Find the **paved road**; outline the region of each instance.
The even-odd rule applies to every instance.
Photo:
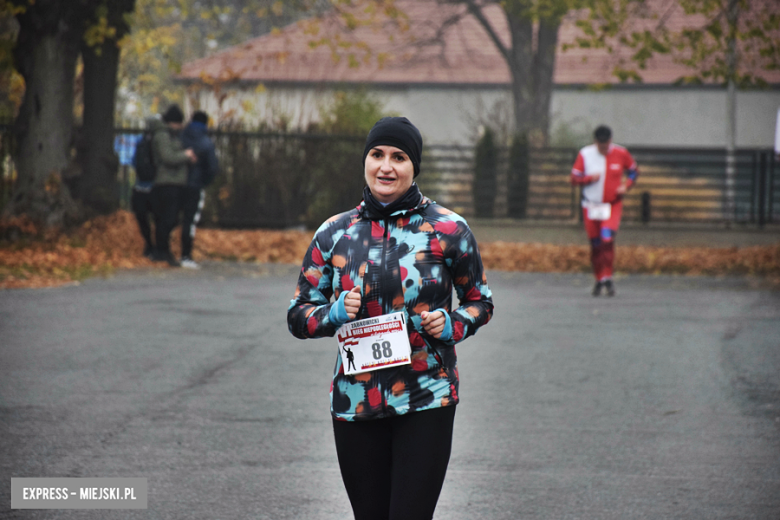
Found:
[[[341,520],[351,518],[332,445],[327,393],[336,351],[329,340],[299,341],[287,334],[284,317],[295,279],[295,267],[212,264],[200,272],[165,270],[126,273],[58,289],[0,291],[0,461],[0,519],[270,519]],[[506,519],[767,519],[780,519],[780,296],[735,279],[630,276],[620,279],[615,300],[590,298],[588,276],[489,272],[497,308],[495,321],[459,348],[462,402],[458,409],[453,457],[436,517],[443,520]],[[10,510],[10,477],[146,477],[149,485],[149,508],[145,511]]]
[[[768,225],[761,229],[755,226],[737,225],[727,228],[721,225],[654,223],[645,225],[637,222],[623,222],[616,241],[620,245],[639,245],[661,247],[713,247],[720,248],[774,245],[780,244],[780,227],[776,224]],[[485,219],[469,218],[469,225],[481,242],[499,241],[554,244],[561,245],[587,245],[588,243],[582,224],[538,221],[520,221],[508,219]]]

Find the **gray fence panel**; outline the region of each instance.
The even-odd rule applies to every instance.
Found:
[[[216,131],[211,134],[216,142],[222,173],[209,189],[204,224],[225,227],[287,227],[312,224],[328,204],[345,208],[360,201],[362,138],[304,134],[274,134],[237,131]],[[722,149],[695,149],[632,147],[630,151],[638,163],[640,173],[637,185],[625,198],[624,219],[630,221],[719,223],[732,222],[762,225],[777,222],[780,205],[780,162],[769,149],[744,149],[736,152],[733,207],[726,199],[726,152]],[[569,185],[569,174],[578,150],[567,148],[530,148],[527,219],[573,221],[581,218],[579,189]],[[428,196],[466,217],[474,215],[474,147],[459,145],[426,145],[418,184]],[[117,180],[122,206],[128,209],[134,174],[130,164],[136,141],[143,131],[137,128],[116,129],[116,150],[121,160]],[[10,125],[0,125],[0,208],[7,203],[17,179],[12,156],[14,141]],[[508,150],[501,147],[498,151],[498,188],[493,205],[493,217],[508,217]],[[334,200],[332,182],[344,187],[343,200]],[[343,179],[357,179],[357,183]]]

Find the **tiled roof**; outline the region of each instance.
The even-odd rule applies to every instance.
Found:
[[[396,4],[408,18],[408,30],[402,31],[393,22],[367,24],[350,31],[345,30],[343,17],[331,15],[318,20],[304,20],[274,33],[258,37],[205,58],[185,64],[178,78],[186,80],[211,78],[258,83],[344,83],[466,85],[502,85],[510,83],[510,74],[505,61],[482,26],[462,5],[442,5],[433,0],[396,0]],[[580,33],[572,16],[566,19],[560,28],[554,80],[557,85],[619,83],[612,71],[616,64],[631,55],[630,49],[618,49],[611,53],[604,49],[572,48],[564,52],[560,45],[573,42]],[[681,77],[692,74],[692,70],[674,62],[669,55],[652,58],[641,73],[644,84],[671,84]],[[665,24],[672,29],[702,23],[697,17],[686,16],[673,0],[652,0],[670,7]],[[509,43],[509,33],[505,17],[500,6],[493,4],[483,10],[505,44]],[[437,41],[437,30],[447,19],[453,22],[438,43],[424,46],[420,42]],[[780,83],[780,71],[763,72],[759,75],[772,84]],[[310,42],[322,38],[338,46],[334,53],[328,45],[313,46]],[[348,53],[354,53],[358,66],[349,62]],[[366,58],[366,48],[370,50],[371,58]],[[338,40],[329,35],[339,34]]]

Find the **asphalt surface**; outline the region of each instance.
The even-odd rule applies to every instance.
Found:
[[[6,290],[0,298],[0,519],[350,519],[351,515],[338,470],[328,410],[328,388],[337,350],[330,339],[299,341],[287,333],[285,316],[296,278],[296,267],[210,264],[200,271],[167,270],[134,271],[49,290]],[[458,347],[461,387],[452,459],[435,518],[453,520],[496,519],[779,519],[780,506],[780,294],[762,289],[760,280],[631,276],[617,279],[618,296],[611,300],[590,297],[590,276],[488,272],[496,303],[495,320]],[[10,477],[142,477],[149,480],[148,510],[10,510]]]
[[[636,245],[658,247],[710,247],[721,248],[780,245],[780,225],[772,224],[762,228],[752,225],[735,224],[727,227],[723,225],[687,223],[682,224],[623,222],[618,233],[617,245]],[[505,241],[510,242],[540,243],[562,245],[585,245],[589,243],[581,223],[573,221],[568,223],[503,219],[485,219],[469,218],[469,226],[481,242]]]

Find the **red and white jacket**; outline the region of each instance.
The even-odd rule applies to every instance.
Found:
[[[638,175],[636,163],[626,148],[611,143],[606,157],[599,152],[596,144],[592,144],[581,149],[574,164],[571,174],[571,183],[577,185],[583,185],[583,202],[600,203],[605,202],[612,203],[620,200],[621,195],[617,193],[617,188],[621,185],[624,173],[627,172],[627,189],[635,183]]]

